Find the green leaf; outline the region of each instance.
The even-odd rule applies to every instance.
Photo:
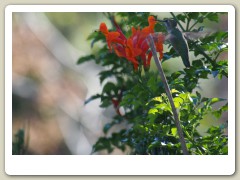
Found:
[[[169,134],[170,129],[170,125],[163,125],[162,128],[163,134],[165,135]]]
[[[122,99],[119,105],[124,107],[125,106],[133,105],[132,104],[132,103],[136,98],[133,94],[129,93],[127,94],[125,94]]]
[[[178,71],[173,73],[172,72],[171,77],[172,79],[176,79],[177,78],[183,74],[185,73],[182,71]]]
[[[182,98],[180,97],[175,97],[174,99],[173,97],[174,104],[176,108],[180,108],[181,104],[184,102]]]
[[[220,108],[221,111],[224,112],[222,111],[227,111],[228,109],[228,103],[226,104]]]
[[[192,67],[188,69],[186,67],[184,70],[186,73],[186,77],[188,75],[189,76],[193,76],[191,75],[195,74],[195,67],[193,65]],[[194,61],[193,60],[193,62],[194,62]]]
[[[105,79],[110,77],[114,75],[116,75],[116,73],[115,73],[111,70],[106,70],[108,71],[103,71],[99,73],[100,79],[100,83],[102,83]]]
[[[123,120],[122,116],[117,116],[119,115],[115,116],[113,121],[109,123],[106,123],[103,129],[103,132],[106,134],[109,130],[109,129],[115,125],[120,124],[124,119]]]
[[[152,125],[158,116],[158,114],[154,113],[156,114],[151,114],[153,113],[149,114],[148,113],[148,118],[151,124],[152,122]]]
[[[171,93],[179,93],[179,91],[175,89],[171,89]]]
[[[227,100],[226,99],[220,98],[211,98],[210,102],[210,106],[211,105],[218,102],[223,101]]]
[[[174,134],[172,135],[176,137],[177,135],[177,129],[178,128],[174,127],[172,128],[171,129],[171,133]]]
[[[221,60],[217,62],[218,65],[223,66],[228,66],[228,61],[226,60]]]
[[[103,88],[103,93],[108,93],[106,94],[111,95],[111,92],[114,92],[116,94],[118,89],[117,88],[115,84],[111,82],[109,82],[105,84]]]
[[[91,49],[93,47],[96,42],[101,41],[105,41],[105,36],[100,32],[94,32],[88,36],[87,40],[92,40],[91,45]]]
[[[148,147],[148,150],[150,150],[154,148],[160,147],[161,146],[161,142],[157,141],[153,141]]]
[[[226,104],[217,110],[212,112],[212,113],[218,120],[220,118],[223,112],[228,110],[228,104]]]
[[[221,117],[222,113],[221,111],[213,111],[212,113],[215,117],[219,119]]]
[[[150,109],[148,112],[148,114],[155,114],[159,111],[156,109]]]
[[[201,94],[197,91],[196,90],[196,94],[199,99],[201,99]]]
[[[220,135],[221,134],[221,130],[220,127],[217,127],[214,126],[210,127],[207,131],[207,133],[216,135]]]
[[[92,96],[88,99],[86,100],[85,100],[84,104],[86,105],[87,104],[93,100],[103,97],[99,94],[97,94]]]
[[[228,147],[226,146],[225,145],[222,149],[222,151],[223,155],[227,155],[228,153]]]
[[[105,108],[113,104],[112,103],[109,99],[105,99],[103,100],[102,101],[100,107]]]
[[[201,16],[198,18],[198,22],[200,23],[203,23],[204,18]]]
[[[189,99],[189,93],[181,93],[181,95],[180,93],[178,97],[182,99],[184,101],[187,99]]]
[[[200,60],[195,60],[192,62],[192,66],[194,66],[196,68],[202,68],[203,66],[203,62]]]
[[[209,99],[210,98],[203,97],[201,101],[202,102],[208,101]]]
[[[147,85],[154,93],[158,88],[156,81],[156,77],[155,76],[151,76],[147,83]]]
[[[102,150],[107,149],[110,154],[113,150],[113,148],[111,146],[111,141],[109,139],[102,137],[100,137],[93,147],[93,152],[101,151]]]
[[[197,70],[196,73],[199,78],[208,79],[208,77],[209,71],[205,70],[200,69],[202,70]]]
[[[200,13],[198,12],[190,12],[189,14],[188,12],[188,17],[192,19],[197,19]]]
[[[185,21],[187,17],[183,14],[179,14],[175,17],[177,17],[177,19],[185,23]]]
[[[80,64],[87,61],[94,60],[95,58],[95,56],[93,55],[87,55],[89,56],[85,56],[78,59],[77,64]]]
[[[24,141],[25,133],[24,129],[19,129],[15,135],[14,133],[14,138],[12,144],[12,154],[15,155],[23,155],[25,152],[25,146],[24,148],[25,139]]]
[[[191,149],[193,146],[193,144],[191,143],[186,143],[187,149]]]
[[[171,113],[171,110],[169,106],[169,105],[163,103],[161,104],[155,105],[155,108],[165,111],[170,111]]]
[[[106,123],[103,129],[103,133],[104,131],[105,135],[112,126],[112,124],[111,123],[107,123],[107,125]]]
[[[207,20],[208,18],[211,22],[212,21],[218,22],[218,17],[217,13],[212,13],[214,12],[210,13],[207,15]]]
[[[153,97],[152,101],[163,102],[162,97],[159,96],[154,98]]]

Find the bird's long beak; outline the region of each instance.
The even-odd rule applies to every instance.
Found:
[[[156,20],[159,22],[166,22],[166,20]]]

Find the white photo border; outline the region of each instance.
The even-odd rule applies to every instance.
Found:
[[[232,175],[235,171],[235,8],[231,5],[8,5],[5,10],[5,172],[9,175]],[[228,55],[229,70],[228,89],[228,135],[229,139],[228,146],[228,155],[210,155],[204,156],[190,155],[186,156],[180,155],[171,156],[147,155],[93,155],[31,155],[27,156],[19,155],[12,155],[12,65],[12,12],[228,12],[228,43],[229,48]]]

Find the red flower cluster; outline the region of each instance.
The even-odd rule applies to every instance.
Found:
[[[126,38],[121,29],[115,21],[116,20],[113,20],[114,24],[116,27],[117,31],[111,32],[109,32],[105,23],[101,23],[100,26],[100,31],[105,35],[108,46],[110,50],[110,52],[113,48],[118,57],[123,57],[127,59],[132,62],[135,70],[138,68],[139,63],[137,59],[137,57],[141,57],[140,58],[143,62],[144,67],[149,67],[150,65],[150,61],[152,57],[152,51],[148,52],[149,48],[149,46],[147,40],[147,36],[154,33],[154,29],[155,25],[157,22],[153,16],[149,16],[148,21],[149,25],[148,26],[143,28],[144,29],[137,28],[139,29],[132,27],[132,35],[128,38]],[[158,58],[161,60],[163,56],[163,45],[164,37],[163,35],[159,33],[158,35],[154,34],[155,44],[157,52],[159,52],[160,57]]]

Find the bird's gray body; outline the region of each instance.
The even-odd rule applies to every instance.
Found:
[[[169,19],[167,20],[165,20],[164,23],[166,27],[168,32],[168,36],[167,40],[170,42],[174,49],[181,57],[183,62],[186,67],[190,67],[189,56],[189,50],[187,42],[181,31],[177,28],[177,24],[176,21]]]

